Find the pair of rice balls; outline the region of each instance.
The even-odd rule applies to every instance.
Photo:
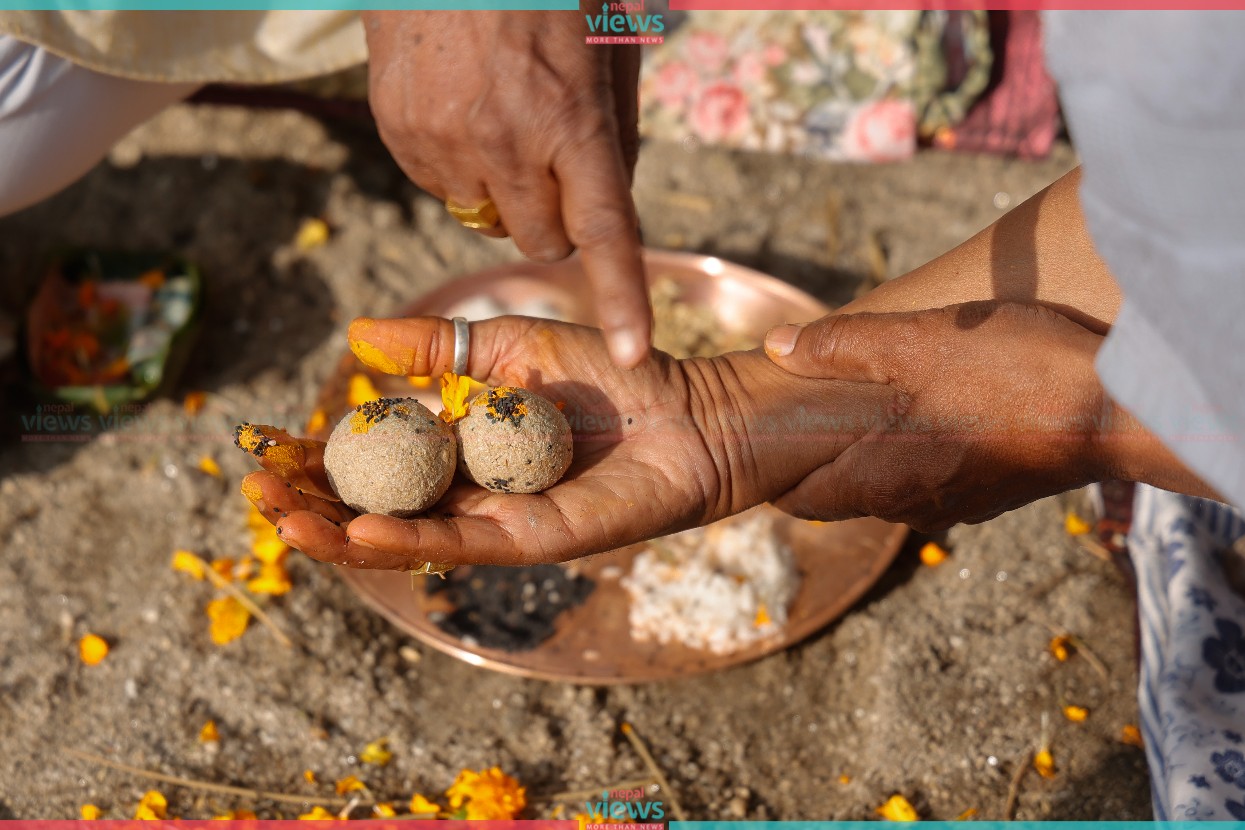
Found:
[[[538,493],[556,484],[571,464],[573,449],[571,429],[565,417],[552,402],[524,388],[494,387],[483,392],[470,402],[468,414],[450,425],[413,398],[386,398],[362,404],[336,424],[325,449],[324,462],[329,481],[345,504],[358,511],[408,518],[431,508],[448,490],[457,468],[474,483],[496,493]]]

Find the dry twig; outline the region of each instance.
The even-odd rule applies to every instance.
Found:
[[[1003,820],[1012,821],[1015,817],[1021,782],[1031,766],[1034,758],[1034,750],[1028,750],[1021,759],[1016,771],[1013,775],[1010,783],[1003,816]]]
[[[624,722],[621,726],[621,730],[641,757],[656,781],[669,799],[671,810],[676,820],[681,821],[687,820],[673,790],[645,744],[629,723]]]

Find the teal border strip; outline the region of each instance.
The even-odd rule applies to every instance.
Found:
[[[340,10],[357,11],[369,9],[392,10],[500,10],[509,11],[532,10],[579,10],[578,0],[360,0],[356,2],[337,0],[269,0],[265,2],[241,2],[226,0],[219,2],[188,0],[61,0],[57,2],[44,2],[25,0],[0,0],[0,10],[187,10],[210,11],[265,10]]]

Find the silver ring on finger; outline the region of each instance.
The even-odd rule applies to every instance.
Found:
[[[455,375],[465,375],[467,371],[470,342],[470,335],[468,321],[462,317],[456,317],[452,319],[455,335],[454,348],[454,353],[452,370]]]

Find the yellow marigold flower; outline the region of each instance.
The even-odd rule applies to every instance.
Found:
[[[299,815],[299,820],[324,821],[336,821],[338,817],[321,806],[313,806],[311,811],[307,813]]]
[[[200,558],[190,551],[180,549],[174,551],[171,562],[172,569],[178,572],[185,573],[197,580],[203,580],[205,576],[204,564]]]
[[[304,780],[311,784],[316,784],[317,780],[316,775],[314,771],[309,769],[305,769],[303,773]]]
[[[97,820],[101,818],[102,814],[102,810],[97,806],[93,804],[85,804],[80,807],[80,815],[83,820]]]
[[[210,620],[210,634],[213,644],[224,645],[240,637],[246,630],[250,617],[250,612],[231,595],[211,601],[207,607],[207,614]]]
[[[257,815],[252,811],[243,809],[241,810],[232,810],[225,813],[213,816],[213,820],[237,821],[244,820],[257,820]]]
[[[1061,662],[1066,661],[1074,650],[1070,637],[1066,635],[1057,635],[1051,639],[1049,646],[1049,650],[1052,655]]]
[[[389,738],[380,738],[368,744],[360,754],[358,759],[363,763],[378,766],[385,766],[392,760],[393,754],[387,747]]]
[[[201,391],[191,391],[184,396],[183,403],[184,410],[188,415],[193,416],[199,413],[205,405],[207,396],[205,392]]]
[[[331,232],[328,225],[324,220],[317,218],[308,218],[303,220],[297,233],[294,242],[297,249],[305,252],[322,246],[327,243]]]
[[[948,555],[947,551],[936,543],[931,541],[926,543],[919,551],[919,555],[921,562],[927,566],[933,567],[939,565],[947,559]]]
[[[918,816],[915,809],[903,795],[895,793],[882,806],[876,809],[877,814],[890,821],[909,822],[918,821]]]
[[[356,407],[368,402],[380,399],[382,395],[368,376],[361,373],[356,373],[350,378],[348,390],[348,404],[352,407]]]
[[[1051,752],[1046,747],[1035,754],[1033,761],[1033,765],[1036,771],[1044,778],[1050,779],[1056,777],[1055,763]]]
[[[1067,705],[1063,707],[1063,713],[1066,719],[1072,722],[1077,723],[1083,722],[1087,719],[1089,712],[1087,708],[1075,705]]]
[[[221,468],[214,458],[208,455],[203,455],[197,463],[197,468],[202,472],[211,476],[218,478],[222,476]]]
[[[433,380],[431,377],[421,376],[408,376],[407,379],[411,386],[418,389],[424,389],[430,387]]]
[[[82,662],[89,666],[96,666],[105,659],[109,652],[109,645],[103,638],[92,633],[88,633],[79,640],[79,655]]]
[[[1120,735],[1120,739],[1123,743],[1137,747],[1144,747],[1144,742],[1139,729],[1136,725],[1128,724],[1123,727]]]
[[[317,408],[311,415],[307,423],[306,428],[306,433],[314,433],[324,428],[327,424],[327,414],[323,409]]]
[[[1091,532],[1092,528],[1089,522],[1082,518],[1074,512],[1069,512],[1065,518],[1065,529],[1068,534],[1074,536],[1078,536],[1085,535]]]
[[[480,772],[464,769],[459,774],[454,783],[446,792],[451,808],[456,814],[462,811],[468,820],[513,820],[526,806],[525,789],[514,779],[504,774],[497,766]]]
[[[351,775],[335,781],[335,791],[338,796],[342,796],[350,792],[367,790],[367,786],[355,776]]]
[[[956,817],[955,821],[965,821],[977,815],[978,811],[976,808],[968,808]]]
[[[471,385],[471,378],[448,372],[441,377],[441,392],[443,407],[443,412],[439,414],[442,419],[451,424],[464,417],[468,414],[469,408],[467,401]]]
[[[372,809],[375,816],[379,818],[392,818],[397,815],[396,811],[391,803],[387,802],[382,802],[374,805]]]
[[[440,806],[426,798],[422,795],[417,793],[411,797],[408,809],[412,815],[430,815],[434,816],[440,813],[441,809]]]
[[[202,743],[216,743],[220,741],[220,737],[217,725],[214,720],[208,720],[203,726],[199,734],[199,741]]]
[[[284,564],[261,564],[259,575],[247,582],[247,588],[251,593],[278,596],[289,592],[293,587]]]
[[[134,818],[138,820],[164,820],[167,815],[167,801],[164,795],[158,791],[151,790],[144,795],[137,806]]]

